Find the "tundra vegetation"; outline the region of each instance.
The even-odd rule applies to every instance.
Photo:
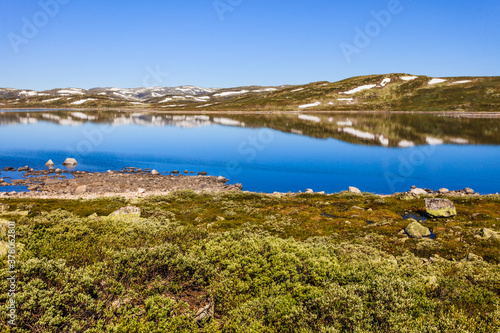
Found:
[[[420,217],[425,211],[424,196],[416,197],[400,194],[385,198],[365,193],[278,195],[247,193],[196,193],[192,191],[179,191],[166,196],[136,199],[106,198],[83,200],[0,199],[0,216],[3,228],[6,221],[16,221],[16,237],[19,253],[17,268],[17,319],[15,327],[8,326],[6,310],[0,313],[2,332],[497,332],[500,325],[500,243],[496,231],[500,223],[500,195],[448,197],[456,206],[457,216],[445,219],[429,219],[423,223],[437,238],[412,239],[401,232],[410,222],[401,216]],[[7,290],[7,261],[1,258],[1,290]],[[208,305],[214,307],[203,321],[197,320],[196,311]],[[134,206],[141,209],[125,209],[123,214],[110,214],[125,206]],[[0,303],[7,303],[7,293],[1,292]]]

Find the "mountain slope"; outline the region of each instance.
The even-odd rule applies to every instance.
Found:
[[[316,82],[304,85],[268,87],[253,86],[232,88],[202,88],[191,86],[174,87],[134,88],[127,89],[113,88],[95,88],[87,90],[75,88],[57,89],[39,92],[30,90],[0,89],[0,108],[133,108],[167,110],[251,111],[255,110],[274,111],[333,111],[372,110],[389,111],[393,110],[408,111],[500,111],[500,77],[461,77],[435,78],[405,74],[388,74],[355,77],[336,82]]]

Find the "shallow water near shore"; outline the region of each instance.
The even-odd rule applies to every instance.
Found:
[[[444,187],[451,189],[470,187],[482,194],[500,192],[500,119],[469,119],[413,114],[337,114],[203,115],[184,115],[70,111],[4,112],[0,112],[0,168],[28,166],[44,170],[46,160],[53,159],[56,167],[64,168],[61,164],[67,156],[79,160],[76,170],[103,172],[127,167],[150,168],[165,173],[173,170],[198,172],[205,171],[214,176],[221,175],[229,179],[229,183],[242,183],[245,190],[260,192],[296,192],[311,188],[315,191],[338,192],[354,185],[363,191],[384,194],[406,191],[413,185],[424,188],[438,189]],[[0,191],[12,191],[13,187],[2,187]]]

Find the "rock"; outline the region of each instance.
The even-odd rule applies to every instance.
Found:
[[[38,186],[29,186],[28,189],[30,191],[37,191],[38,190]]]
[[[195,315],[195,320],[199,323],[207,319],[210,319],[214,314],[214,308],[212,302],[210,302],[210,303],[197,311]]]
[[[312,194],[315,192],[311,189],[306,189],[305,193],[308,194]]]
[[[480,235],[482,239],[487,239],[494,238],[492,239],[498,238],[498,233],[490,229],[484,228],[480,230]]]
[[[410,189],[414,189],[418,188],[414,185],[410,187],[412,188]]]
[[[71,166],[76,166],[78,163],[76,159],[74,158],[67,158],[62,164],[66,166],[73,167]]]
[[[175,175],[179,174],[180,172],[177,170],[173,170],[171,173]]]
[[[198,172],[198,175],[205,176],[209,173],[206,172]]]
[[[44,164],[49,167],[51,166],[54,166],[55,165],[53,161],[50,159]]]
[[[82,186],[77,187],[75,191],[76,196],[77,195],[80,195],[86,192],[87,192],[87,187],[86,185],[82,185]]]
[[[141,194],[145,193],[146,191],[146,189],[142,188],[138,188],[138,193]]]
[[[139,207],[133,206],[127,206],[119,209],[110,214],[110,216],[130,215],[135,215],[140,216],[141,212],[141,210]]]
[[[217,216],[216,219],[218,221],[224,221],[225,219],[225,218],[221,216]]]
[[[450,191],[446,188],[442,188],[438,190],[438,193],[441,194],[448,194]]]
[[[420,195],[429,194],[424,189],[418,188],[414,188],[416,189],[411,189],[410,193],[414,195]]]
[[[472,253],[469,253],[467,257],[467,261],[481,261],[484,259],[480,256],[476,255]]]
[[[110,170],[107,170],[108,175],[109,174],[113,174],[114,172]]]
[[[349,209],[354,210],[359,210],[364,211],[364,208],[362,208],[358,206],[353,206]]]
[[[433,217],[451,217],[457,215],[456,209],[454,205],[451,201],[447,199],[442,199],[430,198],[425,200],[427,214]]]
[[[227,179],[225,177],[221,176],[217,177],[217,180],[221,182],[225,182],[223,183],[227,182]]]
[[[475,193],[475,191],[473,189],[469,188],[465,188],[464,190],[466,194],[471,195]]]
[[[18,168],[18,172],[24,171],[28,171],[29,170],[29,166],[24,166],[26,167],[20,167]]]
[[[409,219],[409,221],[413,221],[404,229],[407,235],[411,238],[415,238],[419,239],[425,237],[427,237],[431,235],[431,233],[429,229],[423,226],[415,220]]]
[[[188,174],[190,172],[188,170],[184,170],[184,174]]]
[[[352,193],[361,194],[361,192],[358,188],[350,186],[348,189],[348,192]]]
[[[153,169],[151,172],[152,175],[160,175],[160,174],[157,170]]]
[[[55,169],[55,173],[62,173],[62,170],[60,168],[56,168],[58,169]]]

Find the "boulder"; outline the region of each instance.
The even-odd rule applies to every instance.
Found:
[[[225,182],[223,183],[227,182],[227,179],[225,177],[221,176],[217,177],[217,180],[221,182]]]
[[[87,192],[87,187],[86,185],[82,185],[82,186],[77,187],[75,191],[76,196],[77,195],[80,195],[86,192]]]
[[[51,166],[54,166],[55,165],[53,161],[50,159],[44,164],[49,167]]]
[[[62,173],[62,170],[60,168],[56,168],[58,169],[55,169],[55,173],[59,173],[57,174]]]
[[[456,209],[454,205],[450,200],[446,199],[428,198],[430,199],[425,199],[426,210],[427,214],[433,217],[451,217],[457,215]]]
[[[110,216],[130,215],[135,215],[140,216],[141,212],[141,210],[139,207],[133,206],[127,206],[119,209],[110,214]]]
[[[312,194],[315,192],[311,189],[306,189],[305,193],[308,194]]]
[[[203,176],[205,176],[209,173],[202,171],[204,172],[198,172],[198,175]]]
[[[414,220],[410,219],[410,220],[414,221],[412,222],[404,229],[407,235],[411,238],[422,239],[420,238],[432,236],[431,235],[431,233],[429,229],[421,225],[421,224]]]
[[[184,174],[188,174],[190,172],[188,170],[184,170]]]
[[[475,193],[475,191],[473,189],[469,188],[465,188],[464,190],[466,194],[471,195]]]
[[[442,188],[438,190],[438,193],[441,194],[446,194],[450,192],[449,189],[445,188]]]
[[[348,189],[348,192],[352,193],[361,194],[361,192],[358,188],[350,186]]]
[[[152,175],[160,175],[160,174],[157,170],[153,169],[151,172]]]
[[[415,189],[411,189],[410,193],[414,195],[420,195],[429,194],[424,189],[418,188],[413,188]]]
[[[490,229],[484,228],[480,230],[480,235],[482,239],[497,239],[498,237],[498,233]]]
[[[179,174],[180,172],[177,170],[173,170],[171,173],[175,175]]]
[[[77,165],[78,163],[76,159],[74,158],[66,158],[66,159],[62,164],[66,166],[72,167]]]

